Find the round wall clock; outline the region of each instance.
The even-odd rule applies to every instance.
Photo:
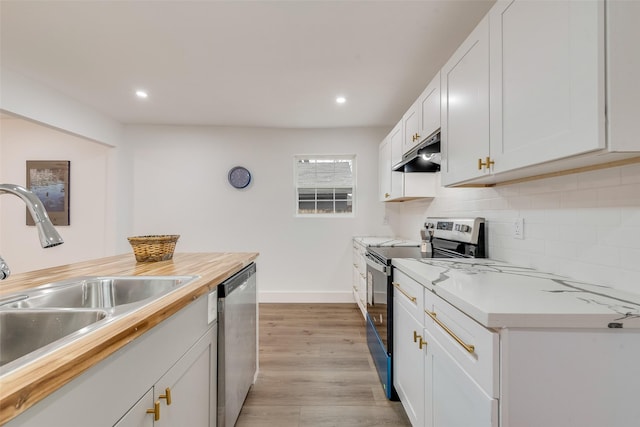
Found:
[[[236,166],[229,170],[228,176],[228,180],[231,185],[237,189],[241,189],[247,187],[251,181],[251,174],[249,170],[244,167],[240,166]]]

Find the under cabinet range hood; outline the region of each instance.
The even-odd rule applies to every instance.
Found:
[[[441,157],[440,152],[440,129],[438,131],[423,141],[410,151],[403,155],[402,161],[392,166],[392,170],[395,171],[408,173],[413,172],[436,172],[440,170]]]

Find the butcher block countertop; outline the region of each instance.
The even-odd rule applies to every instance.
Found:
[[[153,276],[198,275],[199,278],[170,294],[160,298],[138,310],[89,333],[68,345],[0,377],[0,424],[7,422],[93,366],[155,326],[199,297],[215,289],[217,285],[254,261],[259,253],[176,253],[172,260],[147,263],[137,263],[133,254],[120,255],[14,275],[0,283],[0,296],[20,291],[52,282],[83,276]]]

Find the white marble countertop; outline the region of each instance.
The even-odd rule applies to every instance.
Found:
[[[383,236],[357,236],[353,238],[355,241],[363,246],[374,246],[378,247],[385,246],[420,246],[420,242],[393,237]]]
[[[486,327],[492,328],[519,327],[533,328],[537,327],[552,328],[609,328],[613,327],[640,328],[640,295],[615,289],[610,287],[583,282],[525,267],[521,267],[498,261],[487,259],[393,259],[393,265]]]

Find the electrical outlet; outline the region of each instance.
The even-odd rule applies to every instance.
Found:
[[[513,226],[514,226],[513,231],[513,235],[514,239],[524,239],[524,219],[522,218],[518,218],[514,221]]]

